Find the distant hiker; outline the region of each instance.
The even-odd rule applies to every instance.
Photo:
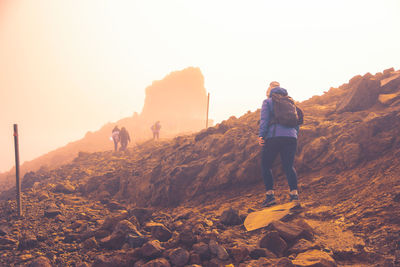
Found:
[[[120,151],[125,151],[127,147],[129,142],[131,141],[130,138],[129,134],[125,127],[122,127],[120,132],[119,135],[121,143],[121,146]]]
[[[298,194],[297,175],[293,165],[297,146],[297,136],[299,129],[299,125],[303,123],[303,114],[301,110],[295,106],[294,102],[288,95],[286,89],[280,87],[279,83],[275,81],[270,83],[267,93],[267,99],[264,100],[262,105],[259,132],[259,145],[262,146],[262,174],[266,190],[266,198],[262,204],[266,207],[276,204],[273,187],[273,180],[271,168],[276,156],[280,154],[283,167],[290,189],[289,195],[291,201],[298,200]]]
[[[119,130],[118,126],[115,126],[113,130],[112,131],[112,138],[114,142],[114,150],[117,151],[118,149],[118,144],[120,140],[119,133],[120,135],[120,128]]]
[[[160,121],[158,121],[156,122],[151,127],[151,129],[153,133],[153,140],[156,139],[158,140],[159,138],[159,133],[161,128]]]

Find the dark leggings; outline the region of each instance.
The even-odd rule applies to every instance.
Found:
[[[297,139],[292,137],[274,137],[272,138],[268,138],[265,143],[262,150],[262,173],[265,186],[267,191],[269,190],[273,190],[273,178],[271,169],[274,161],[279,152],[281,159],[283,167],[290,189],[291,190],[297,190],[297,175],[293,165],[296,151],[297,147]]]

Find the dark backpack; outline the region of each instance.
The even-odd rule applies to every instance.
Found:
[[[271,96],[273,103],[273,115],[270,124],[280,124],[284,126],[293,128],[299,125],[303,124],[303,114],[302,110],[295,105],[294,101],[291,97],[282,95],[281,94],[273,93]]]

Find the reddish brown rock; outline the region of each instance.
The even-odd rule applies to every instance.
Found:
[[[236,247],[228,249],[229,254],[232,259],[233,259],[235,263],[239,263],[246,259],[249,255],[249,250],[245,247]]]
[[[94,249],[98,248],[98,244],[95,238],[93,237],[91,238],[90,238],[86,240],[82,243],[82,247],[86,249]]]
[[[126,236],[124,234],[120,233],[114,233],[100,240],[99,243],[100,246],[109,249],[121,249],[124,244],[126,240]]]
[[[160,223],[147,223],[145,227],[145,228],[150,230],[153,237],[159,240],[159,241],[164,242],[168,241],[171,237],[172,236],[172,232],[164,225]]]
[[[143,265],[140,266],[146,267],[169,267],[171,266],[169,262],[164,258],[158,258],[160,259],[155,259],[146,263]],[[141,265],[137,265],[139,266]]]
[[[288,251],[290,254],[294,253],[296,254],[304,252],[308,250],[315,249],[318,247],[318,246],[314,244],[309,241],[304,239],[301,239],[297,241]]]
[[[278,257],[282,257],[287,248],[288,247],[286,242],[282,239],[277,231],[272,231],[268,233],[260,240],[259,246],[262,248],[266,248],[277,255]]]
[[[223,260],[227,260],[229,257],[229,255],[226,250],[223,246],[218,244],[215,240],[210,240],[209,244],[209,248],[210,252],[218,257],[218,259]]]
[[[286,223],[281,221],[275,221],[270,224],[271,228],[277,231],[282,238],[287,242],[292,242],[301,237],[303,233],[303,229],[300,227],[296,225],[290,223]]]
[[[211,255],[210,253],[209,246],[203,242],[198,243],[194,244],[192,248],[194,252],[200,255],[201,259],[204,260],[209,260]]]
[[[312,250],[302,253],[301,253],[293,260],[293,264],[297,267],[316,267],[314,266],[323,267],[336,267],[337,265],[335,261],[330,255],[325,252],[324,252],[317,250]]]
[[[45,257],[41,256],[33,260],[33,261],[29,263],[28,267],[52,267],[52,265],[49,259]]]
[[[280,259],[275,263],[274,267],[295,267],[295,266],[290,259],[286,258],[282,258]]]
[[[220,222],[226,225],[238,225],[243,223],[238,211],[232,208],[230,208],[224,211],[223,212],[220,218]]]
[[[140,248],[140,251],[144,258],[155,258],[161,255],[164,250],[164,248],[163,248],[158,240],[154,240],[146,243]]]
[[[188,263],[190,255],[188,251],[182,248],[178,248],[173,250],[169,253],[169,257],[170,261],[173,265],[174,266],[184,266]]]

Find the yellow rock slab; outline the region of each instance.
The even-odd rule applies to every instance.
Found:
[[[282,219],[282,218],[290,213],[292,208],[299,204],[293,202],[273,206],[262,210],[251,213],[247,216],[244,222],[244,225],[247,231],[252,231],[264,227],[268,226],[271,222]]]

